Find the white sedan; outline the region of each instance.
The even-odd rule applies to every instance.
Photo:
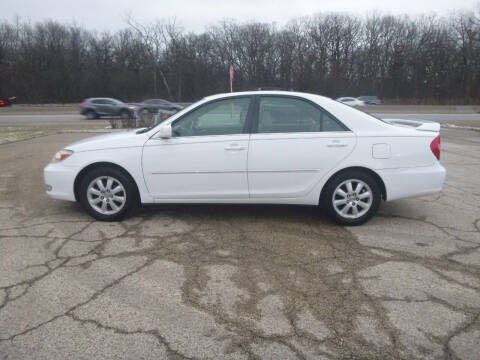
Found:
[[[274,91],[254,91],[210,96],[180,111],[164,122],[152,128],[115,133],[91,138],[72,144],[57,153],[44,171],[47,194],[54,198],[80,202],[93,217],[99,220],[119,220],[138,204],[161,203],[205,203],[296,204],[322,206],[336,222],[347,225],[357,225],[365,222],[377,212],[382,199],[386,201],[441,192],[446,172],[439,162],[440,148],[439,124],[402,120],[384,121],[328,98],[311,94]]]
[[[354,106],[364,106],[365,104],[365,102],[356,98],[352,97],[342,97],[337,99],[336,100],[336,101],[341,102],[347,105]]]

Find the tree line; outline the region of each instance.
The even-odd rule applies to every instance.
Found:
[[[416,103],[452,103],[467,104],[480,102],[480,15],[478,11],[467,11],[443,17],[433,15],[413,17],[388,15],[376,13],[361,17],[340,13],[330,13],[295,19],[284,26],[258,22],[239,23],[232,20],[224,20],[200,33],[187,32],[174,21],[160,21],[144,25],[129,16],[123,30],[112,32],[99,32],[86,29],[81,26],[50,21],[31,23],[20,19],[0,22],[0,96],[17,96],[21,103],[61,103],[78,102],[85,98],[98,96],[113,97],[128,101],[137,101],[148,98],[164,98],[175,101],[192,101],[208,95],[229,90],[228,68],[232,64],[235,69],[234,91],[271,87],[316,93],[335,98],[341,96],[377,95],[391,102]]]

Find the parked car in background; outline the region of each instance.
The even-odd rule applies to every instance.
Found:
[[[151,114],[155,114],[162,110],[171,112],[172,111],[176,112],[177,111],[183,109],[183,106],[178,105],[163,99],[151,99],[141,102],[143,103],[135,104],[139,107],[135,110],[140,114],[147,112]]]
[[[183,108],[183,106],[161,99],[150,99],[138,104],[135,115],[136,115],[138,119],[148,126],[155,124],[155,125],[162,121],[163,121]],[[158,114],[157,118],[154,117]]]
[[[16,99],[16,97],[10,97],[8,98],[0,97],[0,107],[4,107],[12,105],[13,103]]]
[[[58,152],[44,171],[47,194],[54,198],[80,202],[95,219],[107,221],[119,220],[139,203],[247,203],[296,204],[322,206],[336,222],[347,225],[360,225],[376,214],[382,200],[392,200],[441,192],[446,172],[440,161],[440,127],[439,123],[408,120],[381,120],[361,111],[322,96],[295,92],[271,91],[250,91],[209,96],[177,113],[155,127],[122,132],[85,139],[70,145]]]
[[[363,101],[365,104],[370,105],[379,105],[383,102],[376,96],[360,96],[356,99]]]
[[[137,106],[133,104],[127,104],[119,100],[111,98],[89,98],[80,103],[80,113],[88,119],[95,119],[99,118],[103,116],[112,117],[120,117],[124,119],[128,119],[133,117]]]
[[[347,105],[354,106],[364,106],[365,104],[365,102],[356,98],[352,97],[340,97],[342,98],[338,98],[335,100],[343,103]]]

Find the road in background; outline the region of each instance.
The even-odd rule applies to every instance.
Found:
[[[372,114],[383,119],[397,119],[418,120],[435,121],[433,122],[445,123],[468,122],[468,121],[475,122],[480,122],[480,114],[465,114],[461,113],[457,114],[437,114],[415,113],[411,113],[407,114],[403,113],[376,113],[372,112]]]
[[[108,124],[104,119],[96,120],[87,120],[82,116],[78,114],[48,114],[50,115],[42,114],[8,114],[6,115],[0,114],[0,127],[9,126],[41,125],[58,125],[62,124],[75,125],[90,125],[102,123]]]

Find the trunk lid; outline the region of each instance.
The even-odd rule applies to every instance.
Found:
[[[440,130],[440,124],[436,122],[425,121],[419,120],[394,119],[393,119],[385,119],[383,120],[393,125],[401,127],[414,128],[414,129],[419,131],[434,132],[438,133]]]

